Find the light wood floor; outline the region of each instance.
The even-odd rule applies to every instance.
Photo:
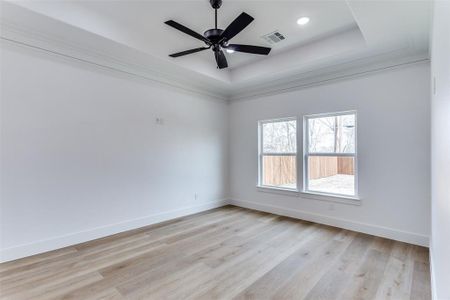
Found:
[[[428,252],[425,248],[341,229],[229,206],[203,213],[62,249],[6,263],[0,265],[1,299],[267,299],[430,299],[430,281]]]

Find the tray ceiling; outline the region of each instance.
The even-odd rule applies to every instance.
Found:
[[[49,36],[57,36],[81,47],[94,48],[96,52],[110,55],[111,48],[107,43],[114,43],[123,47],[113,54],[118,58],[128,58],[133,55],[136,62],[156,66],[161,73],[184,75],[192,74],[192,78],[217,88],[225,93],[234,88],[243,90],[275,80],[289,80],[300,74],[380,55],[392,59],[392,55],[413,57],[428,52],[428,38],[431,2],[427,1],[240,1],[224,0],[218,14],[218,28],[224,28],[243,11],[256,18],[249,26],[232,40],[233,43],[251,44],[274,47],[268,57],[239,53],[226,54],[230,68],[222,70],[216,70],[213,55],[207,51],[175,59],[167,56],[171,53],[202,46],[201,42],[167,26],[162,22],[172,19],[201,33],[214,26],[214,12],[207,0],[191,1],[15,1],[11,3],[2,3],[2,23],[37,29]],[[269,45],[261,36],[279,30],[287,39],[274,45]],[[295,21],[302,16],[310,17],[310,23],[300,27]],[[37,16],[18,19],[17,15],[21,9]],[[50,19],[65,25],[58,28],[43,24]],[[93,46],[93,37],[97,37],[99,42]]]

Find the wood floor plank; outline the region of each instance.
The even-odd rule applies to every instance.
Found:
[[[331,245],[329,249],[327,246],[326,255],[330,255],[339,248],[343,241],[334,239],[333,237],[339,234],[339,231],[329,230],[325,232],[321,231],[316,232],[314,237],[307,242],[294,253],[243,291],[235,299],[265,299],[276,298],[275,296],[279,291],[281,287],[283,287],[291,281],[293,277],[299,273],[303,268],[307,267],[308,263],[320,254],[317,250],[322,248],[327,245]]]
[[[347,277],[346,287],[340,299],[373,299],[376,295],[379,286],[382,281],[384,272],[389,258],[389,254],[371,248],[367,254],[364,260],[359,268],[353,276]]]
[[[192,278],[193,280],[188,284],[175,290],[172,296],[173,299],[186,299],[186,298],[216,285],[214,281],[210,281],[215,278],[217,279],[220,274],[227,271],[231,265],[240,265],[245,261],[249,259],[261,250],[256,245],[262,245],[262,241],[268,241],[273,238],[275,238],[278,234],[287,229],[287,223],[280,222],[266,231],[249,241],[242,240],[242,247],[238,246],[235,252],[233,249],[236,245],[232,243],[222,243],[220,248],[214,247],[214,251],[200,251],[201,255],[194,255],[192,258],[194,262],[201,262],[206,264],[211,267],[211,271]],[[222,252],[218,256],[216,251]],[[251,244],[254,247],[246,247]],[[268,245],[264,245],[264,247],[269,247]]]
[[[246,225],[249,221],[241,216],[238,219],[232,220],[218,227],[210,227],[210,231],[200,234],[197,232],[188,238],[184,237],[171,245],[165,244],[161,247],[134,257],[128,259],[124,259],[119,262],[112,263],[107,267],[98,270],[106,279],[94,285],[86,287],[95,293],[99,293],[111,286],[119,287],[123,285],[143,282],[155,279],[168,272],[173,272],[178,269],[188,267],[191,261],[184,259],[188,251],[180,251],[180,249],[195,249],[203,244],[223,235],[232,235],[235,228],[239,228]],[[87,295],[84,290],[72,292],[80,297]]]
[[[428,283],[430,276],[430,269],[428,264],[424,262],[416,261],[414,263],[413,280],[411,286],[411,300],[427,299],[431,296],[431,291],[430,284]]]
[[[229,299],[235,296],[259,278],[276,266],[287,257],[297,250],[300,246],[311,238],[313,233],[317,229],[312,226],[310,226],[301,233],[297,233],[298,224],[292,224],[284,230],[284,231],[253,247],[229,261],[221,264],[210,272],[212,276],[203,284],[197,287],[195,291],[187,299],[198,299],[219,298],[223,297]],[[241,269],[240,272],[232,273],[228,269]]]
[[[78,251],[73,247],[64,248],[48,252],[44,255],[35,255],[24,258],[18,260],[2,263],[0,265],[0,278],[12,273],[18,273],[23,270],[33,269],[43,265],[47,265],[53,261],[60,261],[66,257],[71,257]]]
[[[351,279],[350,277],[358,266],[368,250],[374,238],[368,235],[358,234],[345,251],[339,258],[337,262],[333,264],[306,296],[305,299],[330,299],[332,298],[337,299],[344,291],[345,286]]]
[[[414,260],[411,259],[411,245],[403,243],[394,242],[394,244],[381,282],[378,289],[375,299],[398,300],[403,300],[410,299],[410,293],[414,264]]]
[[[44,286],[39,286],[39,288],[25,288],[18,290],[12,294],[8,295],[8,299],[49,299],[58,298],[74,289],[81,288],[85,286],[94,282],[98,282],[104,278],[96,272],[91,273],[83,274],[78,276],[74,276],[68,279],[65,279],[56,283],[56,282],[49,283]]]
[[[431,299],[428,252],[426,248],[346,230],[232,206],[229,206],[149,226],[15,261],[0,264],[0,299],[215,299],[378,299]]]

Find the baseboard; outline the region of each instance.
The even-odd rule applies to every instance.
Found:
[[[193,214],[230,204],[228,200],[219,200],[217,201],[213,201],[203,204],[170,211],[147,216],[142,218],[130,220],[114,224],[104,226],[80,232],[73,233],[66,235],[39,241],[32,243],[8,248],[0,250],[0,262],[5,262],[65,247],[92,240],[134,229]]]
[[[438,300],[437,293],[435,275],[434,270],[434,264],[432,247],[430,246],[429,252],[430,270],[431,284],[431,288],[432,300]]]
[[[388,228],[375,225],[356,222],[298,210],[284,208],[282,207],[241,200],[224,200],[213,201],[203,204],[157,214],[151,215],[141,218],[95,228],[90,230],[74,233],[28,244],[8,248],[0,250],[0,262],[5,262],[69,246],[114,234],[150,225],[193,214],[230,204],[242,207],[276,214],[346,229],[418,245],[428,247],[429,238],[427,236]],[[433,292],[435,291],[434,284],[434,275],[432,267],[433,263],[430,250],[430,260]]]
[[[390,239],[427,247],[429,246],[429,236],[418,234],[389,228],[371,224],[362,223],[344,219],[338,218],[293,209],[247,201],[233,199],[230,200],[230,204],[241,207],[257,210],[290,217],[323,224],[350,230]]]

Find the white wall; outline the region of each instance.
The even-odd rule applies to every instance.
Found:
[[[432,92],[432,163],[432,223],[431,246],[433,289],[435,299],[450,299],[450,34],[450,1],[435,1],[434,8],[431,53],[431,70],[435,83],[435,88]]]
[[[228,107],[226,103],[156,85],[142,79],[107,70],[4,42],[1,49],[1,245],[3,260],[24,256],[133,228],[220,205],[227,195],[228,136],[227,121]],[[164,119],[164,125],[155,124],[156,116]]]
[[[144,80],[9,43],[3,42],[1,52],[1,259],[6,260],[60,247],[217,206],[231,193],[234,204],[258,208],[425,245],[429,235],[430,194],[429,141],[430,137],[429,64],[423,63],[283,94],[227,104],[200,96],[162,87]],[[357,206],[261,192],[256,190],[257,166],[257,120],[263,119],[351,109],[358,110],[358,140],[361,205]],[[164,125],[155,124],[156,116],[164,119]]]
[[[371,74],[365,76],[308,88],[287,93],[232,103],[230,109],[230,171],[231,197],[234,203],[245,206],[284,214],[402,240],[417,244],[428,245],[430,222],[430,105],[429,63],[422,63]],[[322,201],[314,199],[262,192],[257,190],[257,121],[259,120],[319,113],[345,111],[357,110],[358,116],[359,190],[362,201],[360,206]]]

